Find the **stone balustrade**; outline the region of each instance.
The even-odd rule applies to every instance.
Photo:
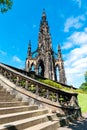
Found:
[[[68,111],[68,108],[70,113],[70,111],[73,112],[76,110],[80,110],[78,103],[77,96],[79,94],[75,93],[72,93],[63,91],[53,87],[40,82],[32,78],[25,75],[14,70],[13,69],[2,64],[0,64],[0,74],[2,75],[18,86],[21,87],[22,87],[31,92],[39,96],[47,99],[53,102],[56,102],[60,108],[67,109]]]

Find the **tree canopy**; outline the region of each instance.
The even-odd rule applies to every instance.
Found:
[[[87,70],[84,75],[85,77],[85,82],[87,82]]]
[[[81,84],[80,89],[84,90],[82,91],[87,91],[87,70],[84,75],[85,79],[85,82]]]
[[[82,83],[80,87],[80,89],[84,90],[82,91],[87,91],[87,82],[83,83]]]
[[[10,9],[11,9],[13,4],[13,0],[0,0],[0,12],[2,13],[6,12]]]

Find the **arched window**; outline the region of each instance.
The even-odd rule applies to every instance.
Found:
[[[31,65],[31,69],[29,70],[34,71],[35,69],[34,63],[33,62]]]
[[[44,65],[42,60],[39,60],[38,65],[38,75],[45,77],[44,76]]]
[[[56,67],[56,80],[59,81],[59,68],[57,64]]]

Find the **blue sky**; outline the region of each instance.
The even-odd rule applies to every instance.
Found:
[[[50,28],[50,33],[51,33],[53,49],[57,52],[57,47],[59,42],[60,43],[62,50],[65,68],[66,75],[67,79],[67,84],[72,85],[76,87],[79,87],[84,80],[84,74],[86,70],[87,72],[87,0],[24,0],[13,0],[14,2],[12,9],[12,10],[8,11],[7,13],[3,14],[0,13],[0,62],[11,65],[16,67],[23,68],[25,67],[25,62],[27,54],[28,44],[29,40],[31,40],[32,47],[32,51],[36,49],[38,44],[38,37],[39,27],[43,9],[44,8],[46,12],[47,16],[48,23]]]

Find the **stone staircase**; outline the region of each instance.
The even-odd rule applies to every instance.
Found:
[[[55,88],[52,86],[42,83],[37,80],[33,78],[28,76],[28,74],[24,71],[16,69],[13,68],[3,64],[0,64],[0,130],[57,130],[58,128],[59,127],[68,124],[73,121],[79,118],[81,118],[81,110],[78,103],[78,99],[77,98],[78,94],[73,92],[68,92]],[[62,98],[63,100],[61,101],[60,99]]]
[[[59,121],[55,114],[49,113],[49,110],[45,108],[38,108],[38,106],[36,105],[29,105],[29,103],[28,102],[24,102],[20,100],[22,99],[18,99],[13,95],[12,95],[4,89],[2,88],[4,87],[0,86],[0,130],[55,130],[60,126]]]

